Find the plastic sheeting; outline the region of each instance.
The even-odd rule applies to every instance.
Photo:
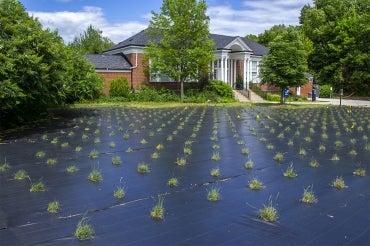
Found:
[[[206,106],[151,109],[123,108],[73,109],[60,110],[55,119],[16,133],[4,134],[0,147],[0,163],[6,160],[12,169],[0,173],[0,245],[76,245],[80,243],[73,235],[78,221],[85,215],[95,230],[94,238],[83,243],[94,245],[271,245],[369,245],[370,239],[369,206],[370,202],[369,153],[365,148],[370,130],[369,126],[369,110],[362,108],[346,108],[293,109],[247,107],[217,107]],[[279,219],[273,223],[263,221],[258,218],[257,211],[271,201],[278,211]],[[163,221],[152,220],[149,215],[150,210],[157,202],[159,194],[164,198],[165,217]],[[319,202],[308,206],[300,202],[303,191],[308,185],[312,185]],[[212,188],[219,188],[222,199],[217,202],[209,202],[206,198],[207,191]],[[258,192],[248,189],[248,181],[256,176],[266,187]],[[93,168],[101,171],[103,179],[100,183],[92,183],[86,179]],[[45,183],[46,191],[38,193],[29,192],[31,182],[39,180]],[[336,176],[342,176],[348,188],[337,190],[329,185]],[[299,176],[291,180],[281,175],[291,162]],[[59,213],[51,214],[46,211],[48,203],[57,199],[61,205]],[[113,192],[117,186],[124,186],[127,194],[123,199],[114,199]],[[30,178],[23,180],[13,180],[13,174],[20,169],[26,170]],[[151,171],[147,174],[137,174],[136,167],[141,162],[147,163]],[[180,180],[180,186],[173,188],[168,187],[166,181],[174,176]],[[353,176],[353,170],[357,167],[363,167],[368,174],[364,177]],[[214,144],[219,145],[220,161],[211,160]],[[185,156],[183,152],[185,142],[191,140],[192,155]],[[175,165],[176,158],[187,156],[187,164],[182,167]],[[276,152],[284,152],[284,159],[280,164],[272,159]],[[110,163],[113,156],[121,156],[122,164],[117,166]],[[222,174],[217,178],[210,176],[210,170],[217,167]],[[66,167],[75,165],[80,169],[75,173],[66,173]],[[251,170],[244,169],[244,163],[250,159],[255,163]],[[317,168],[310,167],[309,162],[314,157],[321,165]],[[99,152],[98,158],[92,159],[87,156],[93,149]],[[48,166],[45,161],[49,158],[57,159],[56,166]],[[34,157],[37,151],[44,151],[47,155],[43,158]],[[249,148],[249,155],[241,155],[242,147]],[[322,139],[323,123],[329,139]],[[318,150],[319,142],[327,147],[324,152]],[[151,154],[156,151],[160,154],[158,159],[151,158]],[[307,155],[298,154],[300,148],[307,149]],[[330,160],[334,153],[340,157],[339,161]],[[341,141],[344,146],[336,147],[334,141]],[[273,144],[274,150],[267,150],[266,144]],[[162,144],[165,149],[157,150],[157,144]],[[288,139],[292,139],[295,145],[287,145]],[[76,146],[82,146],[80,153],[75,151]],[[348,154],[350,150],[356,150],[356,155]],[[132,147],[133,153],[125,152]],[[128,140],[122,137],[128,133]],[[146,144],[141,143],[142,138],[146,140]],[[67,141],[68,147],[61,147]],[[305,140],[308,135],[312,141]]]

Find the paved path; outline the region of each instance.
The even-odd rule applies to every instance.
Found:
[[[334,105],[340,105],[340,99],[321,98],[319,98],[314,102],[310,101],[310,100],[306,102],[291,102],[291,104],[315,104]],[[355,106],[370,107],[370,101],[362,100],[356,100],[342,99],[341,105],[350,106]]]
[[[270,102],[265,100],[251,90],[249,92],[250,98],[247,98],[244,94],[237,90],[233,90],[235,98],[240,102],[264,103],[278,103],[276,102]],[[296,102],[287,102],[287,104],[308,104],[315,105],[313,104],[334,105],[340,105],[340,99],[320,98],[316,98],[318,99],[314,102],[310,101],[310,98],[308,101]],[[341,105],[346,106],[355,106],[370,107],[370,101],[366,100],[356,100],[342,99],[341,101]]]

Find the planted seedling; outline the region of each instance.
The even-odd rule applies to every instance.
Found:
[[[157,151],[162,150],[164,149],[164,146],[161,144],[159,144],[156,146],[156,150],[159,150]]]
[[[139,163],[137,167],[137,172],[141,174],[145,174],[149,172],[150,170],[149,171],[149,166],[147,164],[143,163]]]
[[[290,178],[294,178],[298,176],[298,175],[294,170],[293,164],[292,162],[283,174],[286,177]]]
[[[130,153],[134,151],[133,150],[131,147],[129,147],[126,149],[126,153]]]
[[[55,137],[51,140],[51,144],[57,144],[58,143],[58,139],[59,138]]]
[[[319,146],[319,150],[320,152],[324,152],[326,149],[325,145],[321,144]]]
[[[66,148],[69,147],[69,143],[67,142],[63,142],[61,145],[62,148]]]
[[[95,150],[93,150],[89,153],[89,157],[92,159],[94,159],[98,158],[99,154],[99,152],[98,151],[94,149]]]
[[[274,145],[270,144],[267,144],[266,147],[268,150],[273,150],[274,149]]]
[[[245,164],[246,165],[244,165],[246,169],[252,169],[254,165],[253,161],[249,159]]]
[[[280,162],[283,161],[284,157],[284,154],[281,152],[277,152],[273,158],[273,160],[278,161],[276,162]]]
[[[337,154],[333,154],[333,156],[331,158],[332,161],[339,161],[340,159],[340,158]]]
[[[9,164],[6,160],[5,158],[3,165],[2,163],[0,166],[0,172],[4,172],[9,170],[11,168]]]
[[[141,139],[140,143],[143,145],[148,143],[145,139]]]
[[[366,170],[363,168],[356,168],[353,172],[354,175],[363,177],[366,176]]]
[[[114,143],[113,141],[109,143],[109,147],[112,148],[114,148],[116,146],[115,141]]]
[[[50,166],[55,166],[57,163],[57,159],[55,158],[48,158],[46,162],[47,165]]]
[[[337,189],[341,189],[349,187],[347,186],[346,186],[344,181],[342,177],[338,177],[338,175],[334,181],[333,179],[333,183],[332,181],[331,186]]]
[[[219,161],[221,159],[220,154],[218,151],[214,151],[212,155],[211,159],[215,161]]]
[[[150,217],[157,220],[163,220],[164,216],[164,212],[165,212],[163,205],[164,199],[162,196],[158,196],[158,200],[156,205],[154,206],[150,212]]]
[[[158,159],[160,157],[159,153],[155,151],[155,152],[152,153],[151,156],[152,159]]]
[[[183,151],[185,155],[191,155],[192,153],[192,149],[189,147],[184,147]]]
[[[22,169],[18,170],[14,175],[14,179],[17,180],[22,180],[28,177],[28,175],[26,171]]]
[[[95,145],[96,144],[101,142],[100,138],[98,137],[97,136],[94,140]]]
[[[214,187],[210,189],[207,194],[207,200],[210,201],[217,201],[221,199],[220,191],[219,188],[215,187]]]
[[[68,173],[74,173],[78,171],[78,169],[75,165],[71,165],[67,167],[66,170]]]
[[[117,199],[121,199],[124,198],[125,194],[125,190],[124,187],[118,186],[114,192],[113,195],[113,197]]]
[[[121,158],[120,156],[116,156],[112,157],[112,164],[115,165],[120,165],[122,163]]]
[[[46,154],[44,151],[39,151],[37,152],[36,152],[35,156],[38,158],[44,158]]]
[[[184,157],[178,157],[176,161],[176,164],[179,166],[185,166],[187,162],[186,158]]]
[[[317,160],[315,159],[311,159],[310,163],[309,163],[311,167],[316,168],[320,165],[319,164]]]
[[[273,206],[271,199],[268,205],[263,205],[263,209],[262,207],[258,212],[259,218],[265,221],[271,222],[275,222],[278,218],[278,213],[277,209]]]
[[[241,150],[241,154],[245,155],[249,155],[249,149],[247,147],[243,147]]]
[[[102,177],[101,172],[99,169],[95,168],[89,173],[88,178],[88,180],[92,182],[97,183],[102,181]]]
[[[310,204],[315,203],[317,203],[318,200],[315,195],[313,191],[313,186],[308,186],[304,191],[301,199],[300,200],[301,202]]]
[[[215,143],[212,147],[213,150],[219,150],[220,148],[220,146],[216,144]]]
[[[45,186],[44,184],[41,180],[35,183],[31,183],[30,193],[31,192],[41,192],[45,191]]]
[[[355,149],[351,149],[353,150],[350,150],[349,155],[354,156],[358,155],[357,154],[357,151]]]
[[[210,171],[210,175],[213,177],[219,177],[220,175],[220,169],[219,168],[215,168]]]
[[[303,156],[307,155],[307,151],[303,148],[301,148],[300,147],[299,152],[298,154]]]
[[[78,222],[74,235],[78,240],[85,240],[92,239],[93,237],[94,231],[91,225],[86,217],[84,217]]]
[[[47,211],[51,213],[57,213],[59,210],[59,205],[60,205],[58,201],[55,200],[53,201],[48,204]]]
[[[75,149],[76,152],[81,152],[82,151],[82,147],[80,146],[76,146]]]
[[[264,188],[264,187],[263,183],[256,178],[253,178],[253,179],[249,181],[248,185],[250,189],[255,190],[259,190]]]
[[[293,146],[294,145],[294,141],[291,139],[289,139],[287,145],[289,146]]]
[[[167,181],[167,185],[170,187],[175,187],[179,185],[179,182],[177,178],[176,177],[172,177]]]

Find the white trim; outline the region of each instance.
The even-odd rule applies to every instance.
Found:
[[[96,69],[95,72],[98,73],[131,73],[131,70],[117,70],[101,69]]]
[[[250,47],[248,46],[247,45],[240,37],[238,37],[232,41],[227,45],[224,47],[227,49],[231,49],[232,46],[236,45],[240,47],[242,49],[239,51],[247,51],[251,52],[252,51]]]

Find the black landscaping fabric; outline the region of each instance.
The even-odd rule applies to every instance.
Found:
[[[56,116],[53,120],[16,132],[1,135],[0,150],[0,165],[6,161],[11,168],[0,173],[0,245],[222,245],[370,245],[370,153],[369,149],[370,113],[368,108],[331,107],[325,108],[285,108],[200,106],[148,109],[125,107],[111,107],[91,109],[65,109],[54,112]],[[92,239],[80,242],[73,235],[77,224],[82,217],[87,217],[95,232]],[[265,222],[258,217],[258,210],[271,202],[277,208],[279,217],[276,222]],[[164,198],[165,218],[161,221],[151,219],[149,213],[160,195]],[[309,205],[300,202],[304,189],[311,185],[319,202]],[[215,187],[221,192],[221,201],[211,202],[206,200],[207,191]],[[103,178],[99,183],[91,183],[86,177],[94,168],[100,170]],[[256,192],[248,188],[248,181],[257,177],[266,187]],[[45,183],[46,191],[35,193],[29,191],[31,184],[40,180]],[[62,206],[57,214],[48,213],[46,209],[49,202],[58,200]],[[334,189],[330,184],[337,177],[342,177],[348,187],[341,190]],[[284,177],[283,173],[292,162],[298,176],[292,179]],[[14,180],[12,175],[21,168],[27,171],[30,179]],[[122,199],[114,199],[113,192],[118,185],[126,189],[126,196]],[[150,170],[149,174],[140,174],[135,170],[140,162],[148,163]],[[178,187],[169,188],[166,181],[171,177],[177,177],[180,183]],[[219,145],[220,161],[212,160],[214,144]],[[359,167],[365,169],[366,177],[354,176],[353,171]],[[284,153],[284,160],[278,163],[272,159],[277,152]],[[185,156],[187,160],[186,166],[176,166],[176,159]],[[187,140],[193,154],[187,156],[182,153]],[[111,165],[112,156],[121,156],[121,165]],[[217,178],[209,175],[212,168],[219,168],[221,175]],[[80,169],[75,173],[67,173],[66,167],[75,165]],[[89,159],[89,153],[95,149],[100,153],[97,159]],[[45,161],[49,158],[57,159],[56,166],[48,166]],[[244,165],[249,159],[255,163],[253,169],[246,169]],[[314,158],[320,163],[317,168],[310,167],[309,162]],[[43,158],[34,157],[37,151],[44,151],[47,155]],[[248,148],[249,155],[242,155],[241,148]],[[151,158],[151,154],[156,151],[160,155],[158,159]],[[319,143],[326,147],[326,151],[319,151]],[[306,155],[299,155],[299,149],[306,149]],[[331,160],[334,154],[339,156],[341,160]],[[335,146],[335,141],[341,141],[343,146]],[[267,149],[268,144],[274,145],[274,150]],[[82,146],[82,151],[75,151],[76,146]],[[157,151],[158,144],[162,144],[164,148]],[[123,134],[130,134],[128,139],[123,138]],[[125,152],[129,148],[133,149],[131,153]],[[69,147],[61,146],[66,141]],[[322,137],[322,133],[326,133],[328,138]],[[57,137],[57,143],[50,142]],[[142,138],[146,140],[146,144],[141,143]],[[288,144],[289,139],[293,141],[293,145]]]

